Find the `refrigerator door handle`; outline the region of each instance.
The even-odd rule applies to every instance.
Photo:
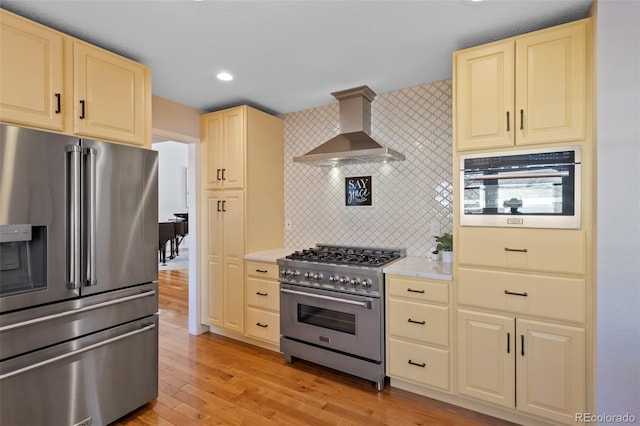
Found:
[[[97,149],[89,147],[84,150],[85,158],[85,169],[84,173],[85,181],[85,217],[86,249],[86,279],[85,286],[91,286],[97,285],[96,270],[96,181],[96,163]]]
[[[66,275],[66,284],[69,289],[77,289],[81,287],[82,283],[82,261],[81,257],[82,251],[81,218],[82,212],[81,195],[82,197],[81,174],[81,163],[82,147],[75,145],[68,145],[65,147],[66,155],[66,183],[67,187],[66,208],[66,226],[67,232],[66,255],[67,260]]]
[[[0,375],[0,381],[22,374],[58,361],[89,351],[138,334],[154,329],[157,326],[153,323],[143,327],[143,328],[136,330],[111,338],[85,347],[78,350],[69,352],[28,366],[23,368],[18,369],[2,375]]]
[[[87,306],[77,309],[73,309],[58,313],[36,318],[29,320],[0,327],[0,333],[5,332],[10,330],[48,321],[55,319],[98,309],[117,304],[155,295],[157,293],[153,290],[135,294]]]

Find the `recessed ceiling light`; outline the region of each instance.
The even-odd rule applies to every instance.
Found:
[[[229,81],[233,80],[233,76],[230,73],[226,72],[221,72],[217,74],[217,78],[220,80],[225,81]]]

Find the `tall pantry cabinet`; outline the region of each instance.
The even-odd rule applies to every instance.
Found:
[[[203,323],[213,327],[224,333],[228,331],[241,335],[245,335],[245,287],[244,254],[283,246],[284,232],[284,125],[281,119],[248,106],[240,106],[206,114],[201,116],[201,196],[202,262],[201,279]]]
[[[453,53],[454,91],[453,103],[454,125],[454,267],[456,392],[468,399],[470,408],[524,424],[550,423],[555,424],[574,424],[577,413],[594,412],[595,378],[593,374],[595,337],[594,317],[595,305],[593,220],[595,144],[593,134],[591,19],[585,19]],[[577,144],[582,150],[581,229],[546,229],[460,226],[461,205],[459,159],[461,154],[490,153],[496,150],[517,152],[533,146],[554,148]]]

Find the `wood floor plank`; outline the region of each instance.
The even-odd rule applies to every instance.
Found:
[[[403,426],[410,425],[484,426],[513,425],[507,422],[387,386],[382,393],[376,392],[374,386],[368,381],[301,360],[288,365],[281,354],[226,337],[210,333],[194,336],[188,334],[188,270],[160,270],[159,275],[159,394],[158,398],[117,421],[113,425],[140,426],[246,425],[256,426],[329,425]]]

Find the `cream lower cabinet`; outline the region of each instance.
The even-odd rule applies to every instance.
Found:
[[[392,379],[398,379],[429,388],[450,391],[450,329],[449,286],[446,282],[396,275],[386,275],[385,280],[386,297],[387,357],[387,375]]]
[[[583,328],[460,309],[457,316],[457,389],[459,393],[495,404],[542,417],[561,423],[573,423],[576,413],[585,412],[585,367],[585,332]]]
[[[207,286],[206,301],[207,322],[212,325],[240,333],[244,332],[244,262],[243,207],[244,201],[242,191],[209,191],[203,203],[206,207],[207,245],[207,271],[210,285]]]
[[[280,301],[279,296],[278,267],[276,263],[272,262],[266,262],[252,261],[246,260],[246,334],[251,337],[263,340],[272,344],[279,344],[280,333],[279,312]]]

